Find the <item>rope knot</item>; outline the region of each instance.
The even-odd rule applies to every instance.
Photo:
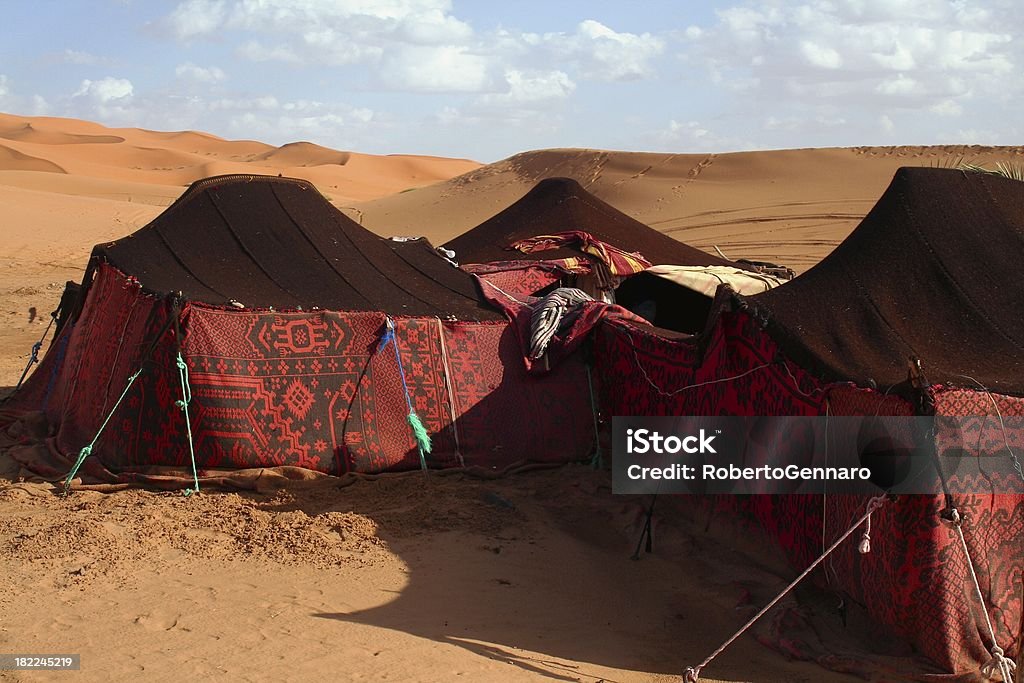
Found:
[[[700,671],[700,667],[688,667],[685,671],[683,675],[683,683],[698,683],[699,679]]]
[[[879,509],[884,504],[885,500],[883,496],[878,496],[871,499],[866,507],[865,527],[860,539],[858,546],[858,552],[863,555],[871,553],[871,526],[873,513]]]
[[[381,351],[391,342],[395,340],[395,329],[393,320],[389,317],[386,318],[386,330],[379,343],[377,348],[377,352]],[[397,342],[396,344],[396,350],[397,348]]]
[[[176,359],[176,365],[179,370],[187,370],[187,365],[182,357],[179,353]]]
[[[993,645],[990,651],[992,656],[990,660],[981,667],[981,674],[991,680],[998,673],[1003,683],[1013,683],[1013,675],[1016,670],[1016,663],[1012,660],[1006,657],[1004,651],[997,645]]]
[[[866,530],[862,535],[860,541],[858,545],[858,552],[863,555],[871,553],[871,544],[870,533]]]
[[[961,528],[963,521],[963,519],[957,508],[951,507],[944,510],[939,513],[940,521],[948,526],[952,528]]]

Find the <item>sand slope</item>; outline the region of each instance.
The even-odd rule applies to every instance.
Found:
[[[1024,163],[1024,147],[982,147],[946,146],[794,150],[701,155],[616,152],[568,149],[527,152],[432,186],[355,205],[350,214],[375,231],[424,234],[441,243],[476,225],[519,198],[542,177],[565,176],[577,179],[587,190],[648,225],[707,251],[717,246],[730,257],[775,261],[802,271],[819,260],[847,236],[881,194],[900,166],[952,166],[961,158],[992,167],[997,160]]]

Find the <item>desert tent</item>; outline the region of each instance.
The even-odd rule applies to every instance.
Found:
[[[94,247],[77,310],[25,386],[5,406],[3,422],[42,412],[50,428],[49,450],[14,451],[26,466],[48,476],[61,476],[86,446],[85,472],[102,481],[140,481],[155,473],[189,470],[191,442],[199,472],[291,465],[328,473],[391,471],[419,467],[480,466],[499,470],[522,458],[557,462],[584,458],[592,445],[592,412],[584,366],[574,358],[542,378],[527,376],[507,320],[484,300],[473,277],[448,263],[424,240],[397,243],[374,235],[343,215],[308,182],[274,177],[224,176],[198,181],[156,219],[130,236]],[[430,436],[430,451],[422,453],[407,416],[415,412]]]
[[[823,262],[783,287],[745,298],[720,289],[707,331],[698,337],[669,334],[623,320],[605,319],[596,330],[596,358],[601,377],[603,411],[611,415],[933,415],[959,419],[972,436],[962,443],[939,427],[932,443],[937,456],[988,454],[1024,458],[1024,315],[1024,288],[1019,277],[1024,257],[1024,183],[983,173],[933,168],[903,168],[859,227]],[[1024,496],[1008,493],[897,496],[888,500],[872,515],[870,554],[859,554],[856,539],[839,547],[829,560],[830,589],[862,606],[883,633],[908,644],[946,674],[974,679],[982,666],[998,664],[999,651],[1012,658],[1020,653],[1024,565]],[[693,497],[694,505],[723,511],[751,533],[767,534],[800,571],[865,510],[867,498],[847,495]],[[790,653],[851,671],[863,665],[809,640],[798,643],[790,634],[777,632],[773,640]],[[1003,483],[989,479],[993,491],[1020,490],[1012,472]]]
[[[541,180],[523,197],[481,224],[446,243],[444,247],[455,251],[457,260],[463,264],[500,262],[509,260],[540,261],[581,257],[580,251],[568,247],[526,254],[508,248],[512,243],[539,235],[572,230],[584,231],[601,241],[643,255],[651,264],[688,265],[734,265],[730,262],[678,241],[648,226],[620,211],[584,189],[577,181],[570,178],[556,177]]]
[[[556,177],[541,180],[521,198],[492,217],[442,246],[454,252],[460,264],[498,284],[511,293],[532,294],[557,280],[568,269],[580,272],[601,265],[593,255],[572,244],[525,253],[511,246],[517,243],[531,240],[540,236],[571,232],[584,233],[596,243],[639,255],[647,263],[655,265],[710,266],[738,266],[733,263],[680,242],[634,219],[584,189],[575,179]]]

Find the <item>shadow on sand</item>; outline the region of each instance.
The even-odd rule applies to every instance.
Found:
[[[611,496],[609,475],[581,465],[487,481],[458,476],[406,477],[357,483],[338,494],[337,486],[313,487],[287,501],[267,502],[265,509],[300,510],[311,516],[333,510],[350,510],[375,520],[379,536],[407,566],[407,581],[388,602],[367,610],[317,612],[315,618],[386,628],[466,650],[542,679],[570,681],[613,681],[650,680],[652,674],[676,680],[685,667],[699,662],[738,627],[737,606],[743,596],[780,585],[779,575],[769,566],[753,566],[744,558],[741,571],[728,550],[663,518],[655,524],[655,553],[631,559],[644,519],[645,499]],[[752,671],[768,669],[779,673],[758,680],[853,680],[805,663],[790,663],[748,636],[715,662],[715,676],[748,681]]]

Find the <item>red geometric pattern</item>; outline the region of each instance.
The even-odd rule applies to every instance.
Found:
[[[470,264],[463,266],[463,270],[477,275],[480,279],[495,285],[499,290],[511,296],[520,298],[532,295],[557,282],[567,275],[567,271],[557,266],[554,262],[520,261],[508,261],[485,264]]]

